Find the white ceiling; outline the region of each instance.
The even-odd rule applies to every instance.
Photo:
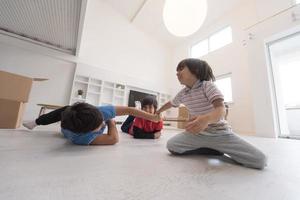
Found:
[[[46,45],[48,47],[75,54],[77,45],[77,41],[81,7],[82,0],[0,0],[0,33],[35,42]]]
[[[28,40],[52,48],[75,54],[76,52],[78,36],[82,2],[87,0],[0,0],[0,34],[5,34],[19,38]],[[105,2],[122,15],[124,18],[144,32],[169,46],[173,46],[179,44],[188,38],[174,37],[168,32],[163,23],[162,13],[165,0],[98,0]],[[239,5],[250,0],[208,0],[208,15],[202,27],[204,27],[211,23]]]
[[[165,27],[163,23],[162,14],[165,0],[101,0],[110,5],[129,21],[131,21],[140,7],[142,6],[141,10],[139,11],[137,15],[132,22],[132,23],[145,32],[159,40],[164,42],[168,45],[172,46],[181,43],[185,38],[176,37],[170,34]],[[208,0],[208,14],[206,19],[202,27],[204,27],[214,22],[214,21],[241,4],[252,0]]]

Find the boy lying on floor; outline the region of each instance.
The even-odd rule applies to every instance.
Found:
[[[96,107],[87,103],[76,103],[70,106],[65,106],[56,110],[40,116],[40,117],[33,121],[23,123],[24,126],[29,129],[32,129],[39,125],[46,125],[61,121],[61,131],[65,138],[66,138],[75,144],[82,145],[111,145],[117,143],[119,139],[118,133],[115,122],[113,119],[116,116],[126,115],[130,115],[151,120],[158,122],[161,120],[160,116],[143,111],[135,108],[123,106],[102,106]],[[103,134],[106,125],[108,126],[108,130],[107,134]]]

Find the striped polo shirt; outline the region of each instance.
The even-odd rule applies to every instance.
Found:
[[[174,98],[171,102],[173,107],[177,107],[181,104],[185,105],[189,111],[190,117],[206,114],[214,110],[212,102],[217,99],[221,99],[224,100],[224,97],[220,91],[213,82],[209,81],[202,81],[198,80],[191,88],[186,87],[181,90]],[[222,119],[218,122],[209,124],[205,131],[210,132],[221,130],[228,130],[229,126],[226,120]]]

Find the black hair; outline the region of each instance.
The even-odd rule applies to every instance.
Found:
[[[190,72],[196,76],[200,81],[215,81],[215,77],[214,76],[211,68],[207,62],[199,59],[191,58],[187,58],[178,63],[177,68],[176,70],[179,71],[183,70],[186,66],[190,71]]]
[[[69,130],[76,133],[86,133],[92,131],[96,129],[101,125],[103,121],[103,117],[101,112],[94,106],[87,103],[81,103],[76,103],[72,105],[67,108],[62,112],[61,127]]]
[[[141,106],[143,108],[148,105],[151,105],[149,106],[153,105],[156,111],[157,107],[157,103],[158,105],[156,98],[153,96],[149,95],[147,96],[146,97],[142,99]]]

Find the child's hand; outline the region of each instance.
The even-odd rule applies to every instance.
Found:
[[[154,135],[154,139],[158,139],[161,135],[161,134],[160,130],[159,132],[155,132]]]
[[[116,126],[116,124],[115,120],[111,119],[110,118],[107,122],[107,123],[109,127],[112,126]]]
[[[160,114],[155,114],[153,120],[154,122],[158,122],[162,120],[162,115]]]
[[[209,121],[207,116],[202,115],[195,117],[191,118],[189,122],[186,124],[185,129],[188,132],[196,134],[201,132],[207,128],[208,124]]]

